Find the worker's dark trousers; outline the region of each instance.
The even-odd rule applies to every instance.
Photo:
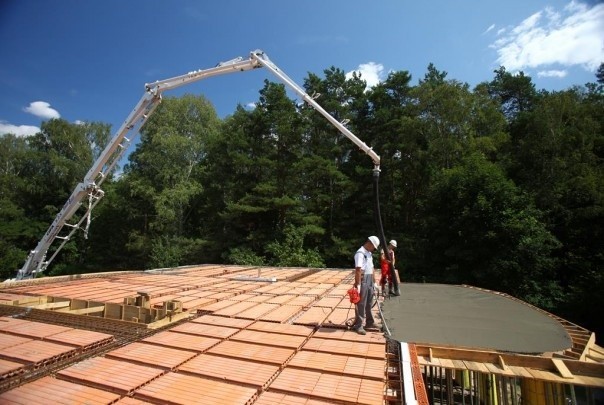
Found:
[[[363,322],[366,325],[372,325],[375,323],[371,309],[374,297],[373,282],[373,274],[366,274],[362,276],[360,295],[360,301],[356,305],[356,311],[355,322],[353,328],[357,329],[363,326]]]

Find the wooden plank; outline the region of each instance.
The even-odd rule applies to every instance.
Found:
[[[572,373],[569,371],[564,362],[560,359],[552,358],[552,361],[555,367],[563,378],[568,378],[572,379],[574,377]]]
[[[551,363],[550,358],[526,355],[514,354],[505,354],[489,351],[480,351],[465,349],[458,349],[454,348],[417,345],[417,352],[419,356],[429,356],[431,352],[432,357],[473,361],[479,363],[500,363],[499,356],[504,361],[507,366],[517,366],[535,369],[549,369],[554,370],[553,364]],[[578,362],[582,366],[588,363]],[[573,370],[576,374],[579,372]]]
[[[543,381],[551,381],[563,383],[568,383],[568,380],[562,378],[558,376],[558,375],[548,371],[543,370],[531,369],[527,369],[527,370],[533,377],[535,379]]]
[[[467,370],[467,367],[465,363],[461,360],[457,360],[453,359],[455,360],[451,360],[455,369],[458,370]]]
[[[86,300],[85,300],[74,298],[71,299],[70,308],[71,310],[75,310],[87,308],[89,307],[88,301]]]
[[[482,363],[468,360],[464,360],[464,364],[465,363],[468,370],[481,372],[485,373],[489,373],[489,371],[487,367]]]
[[[122,318],[124,320],[130,321],[137,322],[141,319],[141,308],[136,306],[128,305],[124,305],[123,307]]]
[[[595,387],[604,387],[604,377],[588,376],[579,376],[575,375],[575,377],[573,381],[573,384],[577,385],[581,385]]]
[[[111,303],[107,303],[105,306],[105,311],[104,316],[105,318],[114,319],[122,319],[122,313],[123,307],[121,304]]]
[[[455,366],[452,360],[443,358],[440,358],[438,359],[442,367],[450,369],[455,369]]]
[[[187,312],[180,312],[182,313],[178,313],[171,316],[167,316],[160,320],[151,323],[146,326],[150,329],[155,329],[163,327],[171,323],[186,319],[193,316],[191,313]]]
[[[102,312],[106,309],[104,305],[101,307],[95,307],[78,309],[74,309],[68,312],[71,314],[82,315],[93,314],[97,312]]]
[[[23,296],[15,300],[14,299],[12,303],[13,305],[22,306],[31,306],[39,304],[45,303],[48,301],[48,297],[44,296]],[[34,305],[29,305],[32,304]]]
[[[504,370],[508,370],[507,366],[502,356],[498,356],[499,363],[500,367]]]
[[[439,359],[435,358],[430,361],[430,358],[426,356],[419,356],[418,354],[418,361],[420,365],[431,366],[435,366],[440,367],[440,363]]]
[[[508,366],[509,369],[513,372],[515,376],[523,378],[533,378],[533,377],[528,371],[526,368],[518,366]]]
[[[604,356],[604,350],[602,347],[595,345],[593,345],[589,348],[591,352],[595,352],[597,354]]]
[[[489,370],[490,373],[494,374],[510,376],[514,376],[514,373],[511,371],[506,366],[506,369],[502,368],[499,364],[489,363],[483,363]]]
[[[586,357],[589,352],[591,347],[595,345],[596,338],[595,333],[592,332],[590,335],[588,340],[583,349],[583,351],[580,358],[581,361],[585,361]]]
[[[32,308],[45,310],[43,309],[52,309],[69,307],[70,305],[70,301],[63,301],[59,302],[47,303],[42,304],[32,305],[27,305],[27,307]]]

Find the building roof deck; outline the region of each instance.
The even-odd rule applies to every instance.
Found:
[[[347,325],[354,316],[354,309],[345,295],[354,278],[351,269],[253,268],[241,266],[202,265],[181,268],[43,278],[6,284],[0,291],[0,347],[0,402],[27,400],[28,404],[48,403],[48,392],[62,389],[62,395],[76,402],[83,398],[92,403],[218,403],[239,404],[288,403],[392,403],[389,393],[389,346],[383,333],[373,330],[363,337],[348,330]],[[463,319],[451,319],[451,312],[428,306],[426,285],[402,284],[401,297],[387,298],[383,305],[395,339],[418,343],[417,354],[421,364],[455,368],[476,369],[487,372],[522,375],[581,384],[604,386],[604,370],[599,362],[589,367],[585,358],[568,358],[563,355],[577,344],[564,321],[527,306],[530,316],[546,317],[556,329],[539,328],[533,333],[546,333],[560,329],[568,339],[545,353],[539,350],[507,350],[492,345],[476,346],[474,341],[462,342],[439,341],[432,335],[398,335],[402,331],[418,333],[422,330],[408,318],[399,324],[391,314],[406,314],[413,309],[429,324],[446,321],[434,318],[439,311],[451,322],[461,322],[479,312],[466,308]],[[442,299],[451,291],[451,300],[463,292],[481,305],[490,300],[500,309],[503,303],[491,297],[497,293],[461,286],[434,286]],[[585,346],[598,350],[594,343],[588,341]],[[565,365],[571,376],[563,376]],[[275,282],[263,281],[275,277]]]

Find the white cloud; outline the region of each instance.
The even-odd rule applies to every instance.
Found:
[[[21,125],[20,126],[14,125],[4,121],[0,121],[0,135],[11,134],[21,137],[25,137],[33,135],[39,132],[40,128],[35,126]]]
[[[247,109],[250,110],[254,110],[256,107],[257,106],[255,102],[250,102],[245,105],[246,110]]]
[[[379,83],[382,79],[384,69],[383,65],[373,62],[367,62],[369,63],[359,65],[358,69],[354,70],[345,74],[347,79],[351,79],[354,72],[360,75],[361,79],[365,80],[367,84],[367,88],[373,87]]]
[[[485,34],[491,31],[495,28],[495,24],[492,24],[482,33]]]
[[[23,108],[23,111],[27,112],[41,118],[46,119],[60,118],[60,115],[58,111],[50,107],[50,105],[48,102],[40,101],[36,101],[31,103],[28,107]]]
[[[538,77],[549,77],[562,78],[566,76],[567,76],[568,72],[565,70],[549,70],[545,71],[540,71],[537,73]]]
[[[592,7],[572,0],[563,10],[559,12],[552,8],[548,7],[528,17],[518,25],[505,32],[501,32],[501,37],[489,46],[494,48],[498,55],[497,62],[508,70],[515,71],[530,68],[541,68],[553,65],[570,66],[578,65],[589,71],[595,71],[604,58],[604,4],[597,4]]]

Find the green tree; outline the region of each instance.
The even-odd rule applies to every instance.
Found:
[[[274,266],[295,267],[300,267],[323,268],[325,265],[317,248],[311,249],[304,247],[304,238],[312,229],[309,230],[307,227],[296,227],[292,225],[287,225],[283,233],[283,241],[273,241],[267,245],[266,250],[273,258],[270,264]]]
[[[542,214],[532,205],[530,200],[506,177],[502,170],[478,153],[463,159],[463,163],[451,169],[444,169],[436,178],[425,206],[425,226],[423,234],[423,255],[421,259],[426,268],[424,274],[432,281],[468,284],[505,292],[542,307],[550,309],[561,299],[561,292],[555,278],[556,261],[551,254],[552,250],[559,247],[559,243],[548,231],[540,219]]]
[[[203,199],[199,208],[200,218],[204,212],[207,217],[202,224],[203,233],[212,235],[213,244],[208,247],[210,257],[214,257],[234,263],[239,263],[234,259],[229,259],[229,249],[244,248],[261,252],[261,243],[254,247],[253,242],[247,240],[248,233],[256,226],[254,217],[258,210],[241,204],[234,206],[249,193],[257,182],[260,174],[253,166],[255,159],[263,154],[255,151],[258,146],[250,135],[252,127],[251,113],[245,110],[242,106],[238,106],[234,114],[224,120],[218,133],[208,139],[206,169],[202,175],[204,187]],[[215,215],[206,215],[211,212]],[[246,246],[249,241],[250,245]]]
[[[304,104],[301,110],[307,121],[307,131],[305,135],[306,157],[300,164],[306,204],[308,210],[323,219],[325,232],[321,240],[315,242],[323,247],[322,254],[329,266],[350,265],[351,247],[357,244],[358,233],[374,232],[371,185],[372,163],[368,156],[357,148],[353,142],[349,139],[310,106]],[[367,131],[366,118],[369,113],[369,105],[366,93],[366,82],[356,73],[347,78],[343,70],[332,67],[323,71],[323,78],[311,73],[303,84],[308,94],[314,95],[316,100],[332,117],[341,122],[352,132],[369,145],[372,145],[371,133]]]
[[[601,63],[596,73],[596,81],[597,83],[600,87],[600,92],[602,92],[602,86],[604,86],[604,63]]]
[[[427,143],[428,163],[435,169],[450,168],[457,164],[468,150],[470,141],[474,136],[474,129],[469,118],[473,111],[473,96],[469,89],[468,85],[453,80],[445,81],[446,72],[439,72],[430,64],[427,75],[414,90],[413,94],[417,101],[417,118],[421,123],[421,132]]]
[[[590,315],[593,303],[587,304],[584,299],[587,294],[601,297],[604,290],[604,256],[600,242],[604,233],[604,156],[602,146],[604,142],[604,104],[599,96],[584,92],[580,87],[569,90],[542,94],[531,113],[518,122],[513,137],[517,142],[512,160],[515,164],[512,176],[526,189],[534,194],[539,208],[548,213],[548,226],[563,245],[555,252],[562,262],[557,277],[571,293],[565,307],[564,312],[570,313],[587,326],[604,331],[604,323],[595,324]]]
[[[167,266],[197,263],[203,247],[207,243],[199,231],[199,223],[192,218],[197,212],[195,208],[200,201],[203,189],[201,179],[205,164],[207,139],[214,137],[219,128],[220,122],[211,104],[202,97],[186,95],[180,98],[166,98],[142,129],[140,143],[130,157],[130,163],[126,166],[123,180],[128,184],[128,199],[134,209],[130,210],[130,215],[137,218],[137,224],[129,233],[127,249],[134,254],[149,258],[148,266]]]
[[[382,211],[385,224],[397,238],[406,240],[400,251],[403,257],[407,255],[406,249],[414,250],[417,227],[422,223],[420,208],[427,197],[427,191],[434,175],[442,169],[456,166],[464,156],[478,150],[497,157],[497,151],[506,140],[506,123],[497,103],[492,100],[483,85],[471,92],[467,85],[453,80],[446,80],[447,73],[438,70],[430,63],[427,73],[417,86],[409,86],[411,78],[407,72],[392,72],[384,82],[374,87],[369,93],[371,108],[368,128],[373,132],[382,158],[381,193]]]
[[[226,256],[226,262],[231,264],[251,266],[262,266],[266,265],[266,260],[264,257],[257,254],[249,248],[245,247],[241,248],[235,247],[236,248],[231,248]]]
[[[124,176],[115,180],[105,182],[103,188],[105,195],[102,201],[98,204],[93,213],[93,219],[83,251],[85,255],[87,264],[93,269],[103,270],[145,269],[149,261],[149,252],[146,246],[132,245],[143,242],[139,232],[141,217],[138,204],[142,202],[136,198],[132,198],[130,185]],[[150,214],[145,220],[151,219]]]
[[[412,89],[410,85],[411,75],[405,71],[400,72],[391,72],[386,79],[369,90],[367,96],[370,103],[370,110],[365,127],[372,137],[381,158],[380,191],[381,210],[384,223],[391,229],[406,230],[411,226],[412,218],[416,215],[418,198],[422,193],[426,173],[425,169],[424,150],[421,140],[418,140],[417,121],[414,116]]]
[[[505,67],[501,66],[500,68],[494,71],[495,77],[489,84],[490,95],[500,103],[502,111],[509,120],[513,120],[521,113],[531,110],[533,104],[537,93],[530,77],[521,72],[514,74],[506,71]]]
[[[6,272],[13,272],[16,259],[22,254],[18,268],[24,263],[28,251],[35,247],[71,194],[77,184],[83,180],[95,157],[105,145],[109,137],[109,126],[101,123],[72,124],[62,119],[55,119],[42,123],[40,132],[28,138],[18,138],[12,135],[1,136],[0,148],[2,192],[0,198],[3,209],[1,213],[5,225],[0,232],[0,249],[4,249],[4,257],[9,263],[2,265]],[[83,242],[81,237],[77,237],[68,243],[63,254],[56,257],[54,264],[57,270],[51,269],[51,274],[64,271],[71,271],[83,262],[80,248]],[[51,246],[50,255],[58,245]]]
[[[213,139],[208,150],[208,166],[207,177],[221,179],[208,193],[213,199],[207,201],[207,206],[219,214],[220,223],[214,224],[217,239],[221,241],[223,253],[237,247],[249,249],[259,255],[263,254],[264,248],[276,232],[283,229],[288,223],[301,223],[304,219],[302,204],[299,192],[299,174],[296,167],[301,157],[302,135],[302,122],[295,103],[287,98],[284,86],[266,81],[254,110],[246,111],[240,106],[233,116],[226,119],[222,129],[222,135]]]
[[[22,174],[28,169],[26,165],[31,159],[31,152],[28,147],[26,139],[9,134],[0,137],[0,277],[4,279],[14,277],[17,269],[22,266],[27,256],[27,250],[32,248],[30,241],[35,240],[40,226],[37,222],[29,219],[24,208],[21,204],[26,197],[27,183],[28,178]]]

